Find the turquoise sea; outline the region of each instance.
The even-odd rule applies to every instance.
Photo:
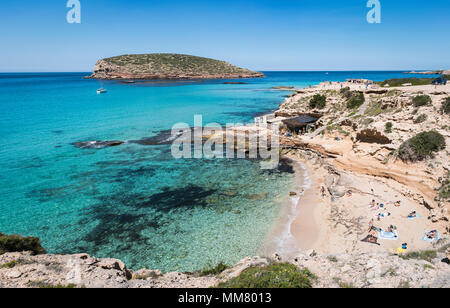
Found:
[[[279,217],[281,208],[288,193],[293,187],[294,174],[288,165],[283,164],[276,170],[261,170],[258,162],[246,160],[176,160],[172,158],[169,145],[144,145],[128,143],[121,146],[101,149],[79,149],[71,143],[90,140],[138,140],[159,135],[178,122],[193,124],[194,114],[202,114],[204,123],[216,122],[221,124],[251,122],[254,116],[276,109],[288,93],[270,89],[275,86],[309,86],[326,80],[339,81],[349,78],[365,78],[376,80],[406,77],[400,72],[277,72],[266,72],[267,77],[262,79],[239,80],[249,84],[224,85],[222,80],[195,82],[154,82],[123,84],[114,81],[104,82],[82,79],[90,73],[0,73],[0,232],[39,236],[43,245],[49,253],[73,253],[86,252],[94,256],[120,258],[133,270],[144,267],[169,271],[193,271],[222,261],[232,264],[249,255],[255,255],[264,243],[268,233]],[[97,95],[96,89],[102,86],[109,90],[107,94]]]

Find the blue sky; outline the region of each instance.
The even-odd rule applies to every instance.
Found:
[[[0,72],[23,71],[91,71],[96,61],[101,58],[131,53],[175,52],[202,56],[225,60],[237,65],[257,70],[390,70],[450,68],[450,0],[425,1],[413,0],[380,0],[382,7],[382,24],[370,24],[365,20],[369,10],[366,6],[367,0],[250,0],[205,1],[189,0],[180,1],[164,0],[155,1],[89,0],[81,0],[81,24],[68,24],[66,20],[66,0],[0,0]]]

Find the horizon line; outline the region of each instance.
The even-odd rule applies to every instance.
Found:
[[[268,70],[262,69],[264,70],[253,70],[259,72],[403,72],[408,73],[413,72],[436,71],[442,70],[440,69],[421,69],[417,70],[411,69],[407,69],[403,70],[399,69],[345,69],[340,69],[324,70],[320,69],[316,70],[312,69],[313,70],[286,70],[280,69],[276,70],[272,69],[273,70]],[[93,73],[93,71],[0,71],[0,74],[17,73]],[[240,78],[235,78],[238,79]]]

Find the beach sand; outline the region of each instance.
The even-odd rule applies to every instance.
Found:
[[[426,209],[415,201],[404,196],[405,188],[396,181],[346,172],[345,181],[346,190],[352,190],[352,195],[332,201],[328,190],[322,198],[321,187],[325,187],[329,173],[320,163],[310,161],[294,156],[288,157],[301,163],[306,169],[311,182],[310,186],[299,199],[296,208],[296,217],[290,221],[289,230],[295,241],[295,247],[301,251],[313,250],[321,254],[334,255],[345,253],[378,252],[390,252],[395,253],[403,243],[407,243],[409,251],[431,248],[433,244],[421,240],[425,232],[436,228],[427,218],[428,214]],[[369,223],[373,218],[375,226],[385,230],[391,225],[396,226],[400,237],[396,240],[378,240],[379,246],[360,241],[368,234]],[[369,203],[373,200],[385,204],[385,210],[374,210],[369,208]],[[276,251],[280,255],[287,258],[292,257],[292,242],[290,247]],[[411,211],[416,211],[420,217],[415,219],[405,218]],[[377,220],[377,213],[391,213],[391,216]],[[391,202],[401,201],[401,207],[395,207]],[[291,254],[284,254],[283,251],[291,251]]]

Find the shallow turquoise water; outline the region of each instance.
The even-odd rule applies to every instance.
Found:
[[[45,248],[52,253],[69,253],[86,252],[98,257],[112,257],[121,259],[133,268],[147,267],[165,270],[191,271],[223,261],[231,264],[248,255],[254,255],[262,245],[268,232],[278,216],[282,202],[293,185],[293,171],[286,165],[275,171],[261,171],[258,162],[243,160],[172,160],[169,145],[148,146],[126,144],[119,147],[102,149],[80,149],[73,146],[73,142],[91,140],[134,140],[157,135],[161,131],[169,129],[177,122],[185,122],[192,125],[194,114],[201,114],[205,123],[213,122],[224,123],[250,122],[256,114],[277,108],[287,93],[270,90],[272,86],[288,85],[305,86],[323,81],[359,77],[378,80],[405,76],[399,72],[334,72],[294,73],[272,72],[265,79],[247,80],[248,85],[225,85],[220,81],[193,83],[157,83],[124,85],[116,82],[107,82],[102,85],[110,91],[104,95],[96,95],[95,90],[101,86],[98,81],[82,79],[88,73],[22,74],[0,74],[0,170],[0,232],[39,236]]]

